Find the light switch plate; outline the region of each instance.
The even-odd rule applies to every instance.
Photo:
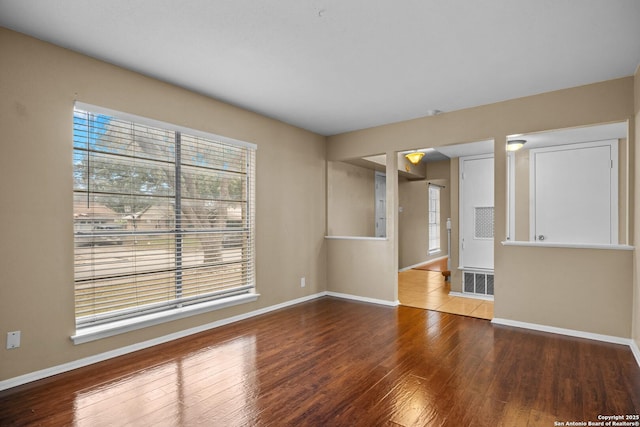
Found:
[[[7,344],[6,348],[8,349],[12,349],[20,347],[21,332],[19,331],[15,331],[11,332],[7,332]]]

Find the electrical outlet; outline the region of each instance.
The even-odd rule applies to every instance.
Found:
[[[302,277],[300,283],[300,287],[302,287],[302,288],[306,286],[306,278],[304,277]]]
[[[20,347],[21,333],[21,331],[15,331],[11,332],[7,332],[7,343],[6,348],[8,349],[12,349]]]

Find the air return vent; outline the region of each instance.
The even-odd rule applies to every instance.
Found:
[[[494,207],[474,207],[474,218],[475,222],[474,233],[474,237],[477,239],[494,239]]]
[[[486,272],[464,271],[463,274],[463,289],[464,293],[467,293],[481,295],[494,295],[494,276],[493,272]]]

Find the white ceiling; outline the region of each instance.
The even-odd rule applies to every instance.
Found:
[[[433,149],[449,158],[455,158],[465,156],[488,154],[494,152],[494,140],[485,140],[484,141],[480,141],[468,143],[457,144],[439,147]]]
[[[640,1],[636,0],[313,0],[120,0],[98,1],[76,0],[0,0],[0,25],[92,56],[324,135],[329,135],[424,116],[431,110],[451,111],[513,98],[632,75],[640,61]]]

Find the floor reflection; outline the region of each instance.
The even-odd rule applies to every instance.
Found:
[[[625,346],[496,325],[481,319],[401,306],[391,307],[327,298],[305,303],[96,364],[0,394],[0,426],[28,425],[65,426],[232,426],[329,425],[334,426],[413,425],[546,425],[555,420],[577,419],[607,413],[616,407],[618,413],[636,413],[640,372],[631,351]]]
[[[88,427],[122,425],[136,425],[143,421],[143,425],[188,425],[193,424],[233,426],[242,419],[241,425],[247,425],[255,411],[252,398],[256,366],[256,348],[254,336],[244,336],[188,354],[180,358],[171,360],[108,383],[76,393],[74,405],[74,426]]]

